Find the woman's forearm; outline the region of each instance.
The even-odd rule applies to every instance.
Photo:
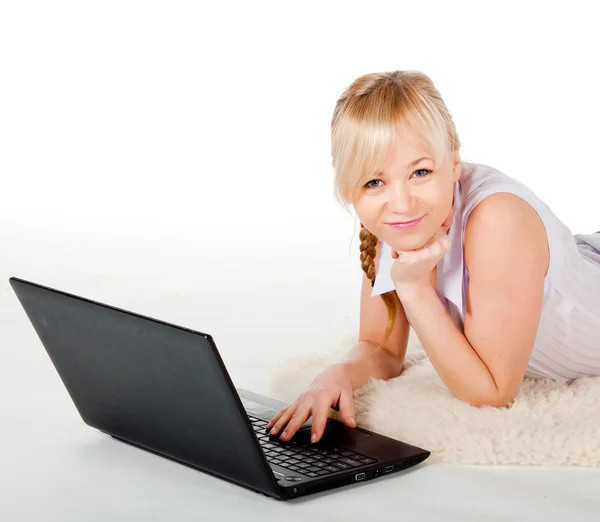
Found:
[[[499,391],[490,371],[466,338],[457,328],[433,288],[424,287],[419,293],[399,296],[403,304],[407,318],[418,336],[435,369],[452,394],[459,399],[475,406],[489,405],[496,406],[505,406],[508,401]]]
[[[348,369],[353,390],[365,384],[372,378],[386,380],[398,376],[401,372],[404,360],[404,352],[401,358],[382,347],[378,348],[376,344],[368,341],[359,341],[347,354],[339,364],[343,365]]]

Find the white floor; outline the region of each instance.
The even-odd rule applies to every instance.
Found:
[[[279,361],[296,353],[325,349],[358,324],[358,278],[355,243],[349,251],[349,237],[316,245],[309,251],[296,251],[291,243],[275,246],[252,233],[232,248],[224,238],[194,238],[189,232],[130,242],[122,232],[90,228],[84,236],[59,234],[45,223],[34,229],[30,226],[0,227],[0,381],[2,429],[0,433],[0,520],[9,522],[52,520],[68,521],[279,520],[364,520],[381,519],[465,521],[518,520],[559,520],[596,521],[600,519],[600,470],[543,468],[461,467],[426,464],[402,474],[285,503],[270,499],[141,450],[124,445],[83,424],[39,340],[8,283],[9,276],[17,276],[214,335],[235,385],[268,394],[267,378]]]

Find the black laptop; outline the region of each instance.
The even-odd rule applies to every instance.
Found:
[[[284,442],[269,436],[265,428],[268,422],[286,404],[243,390],[236,390],[221,358],[213,339],[210,335],[140,315],[17,278],[10,278],[10,283],[46,350],[80,415],[85,423],[121,441],[277,499],[288,499],[353,483],[364,481],[411,467],[423,461],[430,455],[429,451],[359,428],[352,429],[333,419],[328,419],[324,435],[317,444],[310,444],[310,421],[290,441]]]

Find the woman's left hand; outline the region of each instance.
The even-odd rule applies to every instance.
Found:
[[[398,293],[413,291],[420,288],[431,286],[431,275],[432,271],[449,249],[451,243],[447,233],[452,223],[454,211],[454,207],[452,207],[446,219],[440,228],[432,238],[421,248],[415,250],[405,251],[400,251],[392,250],[392,257],[397,260],[393,262],[390,274]]]

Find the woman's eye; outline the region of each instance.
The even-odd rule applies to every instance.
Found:
[[[425,174],[421,176],[417,176],[418,178],[422,178],[426,176],[433,171],[429,169],[419,169],[414,172],[414,174],[415,174],[419,172],[424,172]]]
[[[377,188],[377,186],[371,185],[371,183],[378,182],[382,181],[378,179],[374,179],[369,181],[365,184],[366,189],[367,188]]]

